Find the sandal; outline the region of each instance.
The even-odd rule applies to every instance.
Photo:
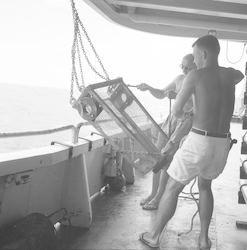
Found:
[[[140,205],[142,205],[142,206],[148,203],[151,199],[152,198],[145,198],[140,201]]]
[[[142,208],[145,210],[157,210],[158,208],[158,204],[150,202],[146,203],[145,206],[144,204]]]
[[[159,245],[156,245],[151,243],[144,239],[144,235],[148,232],[143,232],[145,233],[140,234],[139,239],[145,244],[152,248],[159,248]]]

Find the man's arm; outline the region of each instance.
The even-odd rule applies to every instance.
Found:
[[[231,73],[233,77],[234,83],[237,84],[242,81],[242,80],[244,77],[243,73],[241,71],[237,70],[236,70],[233,68],[229,68],[231,71]]]
[[[178,77],[176,77],[172,82],[168,84],[165,88],[161,89],[154,88],[150,86],[147,84],[143,83],[138,86],[138,88],[139,90],[144,91],[149,90],[149,91],[152,95],[158,99],[162,99],[166,97],[167,96],[167,92],[171,91],[171,90],[175,91],[176,89],[176,82]]]
[[[183,82],[182,87],[177,96],[172,108],[172,114],[178,118],[182,118],[184,114],[183,108],[185,104],[192,94],[194,93],[195,85],[196,69],[195,71],[191,71],[186,77]]]

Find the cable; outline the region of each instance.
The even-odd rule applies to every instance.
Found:
[[[246,131],[242,137],[242,141],[244,141],[245,143],[245,138],[247,134],[247,133]]]
[[[228,41],[227,41],[226,56],[227,61],[232,64],[238,64],[236,63],[240,62],[243,57],[244,51],[246,44],[245,42],[244,45],[243,49],[242,54],[239,60],[235,62],[231,62],[228,57],[228,51],[229,53],[228,48]]]
[[[191,193],[189,192],[190,193],[182,191],[181,193],[191,195]],[[192,194],[196,195],[200,193],[199,192],[195,192]]]
[[[242,189],[245,185],[247,188],[247,183],[241,185],[239,190],[242,192]]]
[[[185,194],[189,194],[193,197],[191,198],[189,198],[194,200],[197,206],[197,210],[192,217],[191,222],[191,226],[189,231],[185,232],[178,233],[178,237],[179,237],[183,234],[187,234],[192,231],[193,227],[193,222],[195,217],[199,211],[199,204],[198,199],[196,199],[194,195],[196,194],[200,194],[198,192],[194,193],[193,194],[192,189],[196,181],[196,178],[195,178],[193,183],[190,188],[190,193],[181,192]],[[244,184],[240,186],[240,191],[242,191],[241,189],[245,186],[247,186],[247,183],[244,183]],[[230,147],[229,152],[233,144],[237,142],[236,141],[235,139],[232,140],[233,142],[231,146]],[[244,139],[247,134],[247,132],[246,132],[243,137],[243,141]],[[234,141],[235,140],[235,142]]]
[[[198,199],[196,199],[194,195],[195,193],[192,192],[192,189],[196,181],[196,178],[195,178],[193,183],[190,188],[190,193],[192,197],[193,198],[189,198],[193,200],[194,200],[197,206],[197,210],[192,217],[191,222],[191,226],[189,230],[185,232],[178,233],[178,237],[179,237],[183,234],[187,234],[192,231],[193,227],[193,222],[195,217],[199,211],[199,204]]]

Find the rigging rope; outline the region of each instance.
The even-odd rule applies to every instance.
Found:
[[[228,47],[228,41],[227,41],[226,56],[228,62],[232,64],[236,64],[241,61],[241,60],[243,57],[244,51],[246,44],[245,42],[244,44],[242,54],[239,60],[235,62],[230,61],[228,57],[228,52],[229,54]]]
[[[75,6],[74,0],[71,0],[72,12],[74,24],[74,37],[72,46],[71,51],[72,63],[71,84],[70,99],[70,103],[73,104],[75,100],[74,96],[73,98],[74,82],[75,82],[79,91],[81,92],[85,89],[85,85],[81,59],[80,50],[81,49],[85,58],[85,59],[92,71],[96,74],[101,78],[105,80],[110,80],[109,76],[102,63],[84,27],[81,21]],[[94,54],[97,59],[100,66],[104,74],[104,75],[100,74],[93,66],[88,57],[82,40],[81,30],[83,31],[84,35],[92,50]],[[77,54],[80,72],[81,83],[80,85],[76,69],[76,56]]]

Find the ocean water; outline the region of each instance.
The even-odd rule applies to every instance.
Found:
[[[70,89],[65,89],[11,84],[0,83],[0,134],[5,133],[46,130],[60,127],[68,125],[76,125],[84,120],[81,118],[76,110],[72,108],[69,102],[70,94]],[[26,136],[10,138],[0,138],[0,153],[10,152],[40,147],[48,145],[53,141],[70,141],[72,134],[70,130],[68,131],[39,136]],[[142,92],[139,96],[138,91],[133,91],[138,99],[152,116],[156,119],[162,119],[166,117],[169,111],[169,100],[159,100],[147,93],[144,96]],[[90,136],[91,132],[96,131],[96,129],[90,125],[88,126],[83,126],[81,129],[80,137]]]

